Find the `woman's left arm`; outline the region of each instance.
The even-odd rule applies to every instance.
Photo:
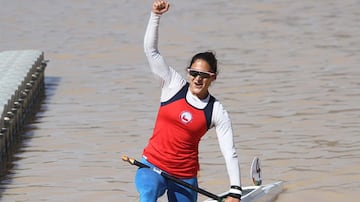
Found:
[[[239,161],[234,142],[232,125],[231,120],[227,112],[223,107],[222,104],[217,101],[214,105],[213,122],[215,126],[219,144],[222,154],[225,160],[228,176],[229,174],[230,186],[241,187],[240,170]],[[241,194],[241,191],[231,188],[229,192],[233,192],[237,194]]]

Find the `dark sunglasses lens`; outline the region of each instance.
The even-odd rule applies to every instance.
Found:
[[[191,76],[196,77],[199,75],[200,77],[205,78],[209,78],[210,76],[210,74],[203,72],[199,72],[194,70],[190,70],[189,73]]]
[[[189,74],[194,77],[198,76],[198,72],[193,70],[191,70],[190,69]]]

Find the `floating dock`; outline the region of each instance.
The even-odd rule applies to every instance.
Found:
[[[44,90],[44,73],[47,61],[44,58],[44,52],[37,50],[15,50],[0,52],[0,132],[0,158],[1,170],[5,168],[7,162],[11,156],[15,146],[19,139],[24,126],[33,112],[33,108],[39,101],[42,97]]]

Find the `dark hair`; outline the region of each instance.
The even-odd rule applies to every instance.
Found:
[[[211,69],[211,72],[216,73],[217,73],[217,60],[214,53],[210,51],[208,51],[204,52],[198,53],[192,57],[189,67],[191,67],[191,66],[196,60],[200,59],[206,61],[209,65]]]

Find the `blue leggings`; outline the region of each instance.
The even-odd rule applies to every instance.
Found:
[[[146,168],[139,168],[136,173],[135,180],[135,184],[137,189],[140,194],[140,202],[156,202],[158,198],[162,196],[167,189],[167,196],[169,202],[197,202],[197,192],[185,187],[165,178],[159,174],[150,169]],[[196,187],[198,186],[197,178],[184,179],[182,180]],[[142,157],[141,162],[151,167],[156,167]]]

